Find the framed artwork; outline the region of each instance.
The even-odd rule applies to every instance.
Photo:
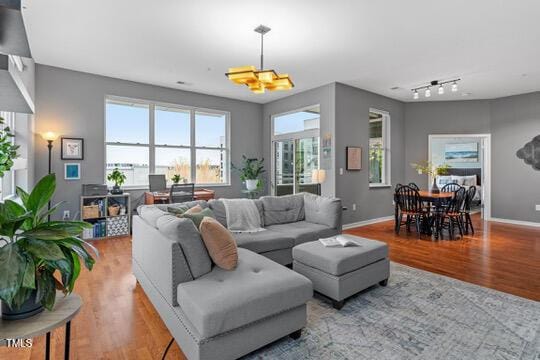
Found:
[[[478,143],[476,142],[471,143],[449,144],[445,144],[445,160],[449,162],[479,162]]]
[[[360,147],[348,146],[346,148],[346,170],[350,171],[354,171],[361,170],[362,168],[362,148]]]
[[[80,180],[81,176],[80,165],[80,163],[66,163],[65,162],[64,167],[65,180]]]
[[[71,138],[61,137],[61,160],[84,160],[84,138]]]

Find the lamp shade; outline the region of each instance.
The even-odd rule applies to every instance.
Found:
[[[58,138],[58,134],[52,131],[47,131],[41,135],[43,139],[49,141],[53,141],[57,139]]]
[[[322,169],[316,169],[312,171],[312,182],[318,184],[324,183],[324,182],[326,178],[326,171]]]

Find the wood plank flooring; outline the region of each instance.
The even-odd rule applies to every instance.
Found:
[[[159,359],[170,338],[168,331],[141,288],[135,284],[135,280],[131,272],[131,243],[129,237],[94,242],[100,252],[100,258],[93,272],[83,271],[75,289],[83,297],[84,304],[80,314],[74,320],[72,326],[72,359]],[[389,244],[391,259],[397,262],[531,299],[540,301],[540,229],[502,224],[481,222],[476,215],[474,221],[477,231],[475,235],[452,241],[446,240],[432,241],[426,238],[419,239],[414,232],[407,236],[404,230],[400,236],[394,235],[392,222],[380,223],[346,231],[350,233],[384,241]],[[25,349],[0,348],[0,360],[44,359],[44,337],[34,338],[34,347]],[[54,331],[52,339],[52,359],[63,359],[64,329]],[[167,359],[185,359],[175,342],[171,348]]]

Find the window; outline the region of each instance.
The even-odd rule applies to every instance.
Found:
[[[390,173],[390,117],[388,113],[377,110],[370,110],[369,115],[369,179],[370,187],[385,186],[391,186]]]
[[[15,195],[15,176],[16,168],[15,164],[10,171],[5,172],[3,177],[0,178],[0,182],[1,198],[4,199],[11,197]],[[15,123],[15,113],[9,112],[0,112],[0,116],[5,119],[4,120],[3,128],[10,127],[11,133],[16,134]],[[15,143],[15,138],[12,138],[10,142]],[[20,151],[16,152],[20,155]]]
[[[106,100],[106,175],[117,167],[127,175],[126,186],[139,187],[148,186],[148,174],[165,174],[168,181],[175,175],[179,175],[187,182],[209,185],[229,184],[229,151],[228,138],[229,114],[221,111],[196,109],[179,106],[158,104],[141,101],[111,98]]]

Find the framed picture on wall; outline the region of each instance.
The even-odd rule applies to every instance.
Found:
[[[73,138],[61,137],[61,160],[84,160],[84,138]]]
[[[472,142],[470,143],[457,143],[445,144],[445,160],[449,162],[459,163],[466,162],[479,162],[478,142]]]
[[[346,170],[350,171],[354,171],[361,170],[362,168],[362,147],[348,146],[346,148]]]
[[[80,180],[81,176],[81,174],[80,163],[65,163],[64,166],[64,175],[65,173],[64,179],[67,180]]]

